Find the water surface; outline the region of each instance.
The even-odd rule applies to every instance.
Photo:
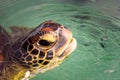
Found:
[[[76,3],[77,1],[78,0],[73,1],[71,0],[68,4],[67,0],[65,1],[61,1],[55,0],[57,1],[51,0],[50,2],[46,1],[32,0],[17,0],[19,1],[14,0],[10,1],[11,0],[4,0],[6,1],[1,0],[0,3],[1,4],[0,11],[0,24],[5,27],[8,31],[8,27],[13,25],[31,27],[35,27],[44,21],[49,20],[53,20],[66,26],[73,32],[73,36],[76,38],[78,45],[76,50],[64,61],[62,65],[54,69],[42,74],[38,74],[36,77],[31,79],[32,80],[83,80],[119,80],[120,68],[119,69],[120,63],[120,53],[119,55],[120,49],[120,35],[119,37],[120,31],[120,22],[118,18],[119,17],[115,17],[108,14],[104,14],[104,11],[98,10],[88,6],[84,6],[86,2],[85,1]],[[89,0],[92,1],[96,1],[94,0]],[[82,2],[83,4],[80,3]]]

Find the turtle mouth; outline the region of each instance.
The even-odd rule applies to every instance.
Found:
[[[67,47],[65,49],[59,56],[59,58],[65,58],[71,54],[76,48],[77,44],[77,42],[75,38],[72,38],[69,43]]]

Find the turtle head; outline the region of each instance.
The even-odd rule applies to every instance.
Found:
[[[50,20],[50,21],[43,22],[42,24],[41,24],[35,29],[31,32],[22,40],[21,45],[19,48],[19,56],[20,55],[18,60],[20,64],[28,68],[41,68],[42,70],[42,67],[46,67],[47,68],[43,68],[46,70],[50,68],[54,67],[60,64],[67,56],[73,52],[76,47],[76,41],[73,37],[71,31],[67,29],[67,28],[62,25],[61,25],[58,23],[56,23]],[[16,54],[17,57],[18,53],[18,52],[14,54]]]
[[[76,46],[76,40],[73,38],[72,33],[69,29],[62,25],[58,23],[53,22],[55,21],[50,20],[50,21],[43,22],[42,24],[37,27],[37,29],[32,33],[39,35],[38,40],[36,41],[34,41],[35,39],[33,35],[32,36],[33,42],[35,42],[34,48],[35,47],[39,50],[44,51],[42,52],[46,53],[46,55],[45,59],[49,59],[48,58],[51,60],[54,59],[56,63],[58,62],[62,62],[65,58],[75,50]],[[35,36],[36,38],[36,35]],[[30,40],[29,41],[30,43]]]

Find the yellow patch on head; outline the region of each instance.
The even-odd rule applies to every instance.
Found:
[[[52,42],[56,41],[56,36],[55,36],[52,34],[45,34],[42,38],[42,40],[46,40],[50,42]]]

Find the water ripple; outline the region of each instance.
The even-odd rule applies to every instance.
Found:
[[[78,80],[88,80],[86,76],[84,77],[81,75],[90,75],[92,76],[90,80],[96,80],[94,76],[101,78],[102,77],[92,72],[94,71],[98,73],[101,71],[102,72],[106,71],[103,69],[105,68],[109,68],[109,65],[113,65],[117,66],[118,64],[119,63],[114,64],[117,59],[119,61],[120,43],[120,35],[119,37],[120,31],[120,20],[111,16],[103,14],[99,11],[86,7],[81,7],[77,5],[55,3],[45,3],[43,4],[30,5],[27,7],[25,7],[21,5],[14,7],[14,8],[11,12],[11,10],[1,12],[0,14],[5,16],[0,16],[1,19],[0,22],[2,25],[8,28],[10,26],[15,25],[20,26],[35,27],[45,20],[54,20],[66,26],[72,31],[74,36],[77,40],[78,45],[77,49],[73,54],[69,60],[68,62],[64,63],[61,68],[63,69],[61,70],[59,70],[60,68],[53,70],[51,72],[53,71],[52,75],[50,72],[44,74],[37,77],[36,76],[36,80],[39,78],[42,80],[46,80],[49,78],[54,78],[54,80],[72,80],[78,77]],[[106,77],[101,72],[101,75],[103,75],[105,79],[106,80]],[[67,64],[70,60],[71,63]],[[62,77],[57,76],[61,75]],[[5,5],[9,5],[9,3],[8,4]],[[14,5],[16,4],[17,6],[16,2]],[[11,7],[12,5],[12,4],[10,5]],[[67,71],[66,72],[66,73],[63,72]],[[109,61],[108,63],[106,62]],[[73,70],[70,69],[72,68]],[[62,74],[64,73],[65,75]],[[56,76],[52,76],[55,75],[56,75]],[[83,79],[80,78],[82,77]]]

